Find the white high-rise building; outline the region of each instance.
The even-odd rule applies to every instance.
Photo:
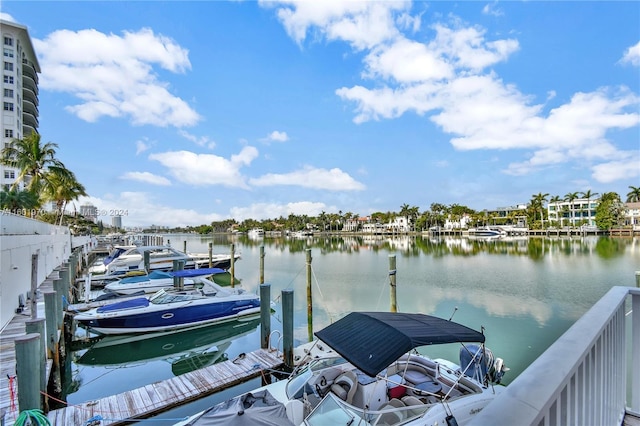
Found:
[[[0,116],[0,128],[2,139],[2,149],[16,139],[21,139],[32,132],[38,132],[38,75],[40,68],[27,28],[22,25],[0,19],[0,39],[3,48],[2,65],[2,78],[0,85],[2,96],[2,110]],[[0,165],[0,189],[8,189],[15,181],[19,173],[18,169]]]

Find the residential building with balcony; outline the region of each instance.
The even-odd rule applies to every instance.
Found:
[[[0,20],[0,38],[3,50],[2,65],[2,79],[0,83],[3,109],[0,115],[0,134],[2,138],[2,148],[11,144],[14,139],[21,139],[33,132],[37,133],[39,125],[38,96],[38,75],[41,71],[27,28],[22,25],[4,20]],[[0,165],[0,189],[9,189],[14,183],[20,171],[11,167]]]
[[[595,226],[596,208],[599,203],[599,199],[577,198],[571,201],[567,200],[548,203],[547,207],[548,219],[552,226],[564,227],[569,226],[574,227],[583,225],[590,226]]]

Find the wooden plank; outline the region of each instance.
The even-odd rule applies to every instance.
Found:
[[[222,362],[169,379],[95,401],[95,413],[99,413],[103,420],[101,425],[123,424],[134,419],[143,419],[183,404],[203,397],[261,375],[263,371],[281,367],[283,363],[281,354],[260,349],[245,355],[243,359]],[[67,425],[60,420],[68,420],[66,414],[59,412],[73,409],[67,407],[60,410],[51,411],[48,416],[53,425]],[[82,424],[91,417],[87,411],[84,415],[80,414],[80,418],[75,419],[76,424]]]

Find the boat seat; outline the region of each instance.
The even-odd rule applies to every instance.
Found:
[[[341,399],[348,403],[348,404],[352,404],[354,394],[355,394],[357,389],[358,383],[357,377],[355,373],[351,371],[345,371],[336,378],[331,386],[331,391],[335,394]]]
[[[394,425],[399,423],[404,420],[406,415],[406,411],[398,411],[395,409],[405,407],[405,405],[400,399],[393,398],[379,408],[379,411],[383,412],[378,419],[375,425]]]
[[[407,406],[415,406],[415,409],[408,410],[408,416],[411,417],[418,416],[426,411],[425,403],[418,398],[414,396],[410,395],[406,395],[401,399],[403,403]]]

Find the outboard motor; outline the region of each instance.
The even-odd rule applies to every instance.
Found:
[[[495,358],[491,350],[482,346],[475,344],[470,344],[460,348],[460,366],[462,371],[464,371],[466,376],[474,378],[481,383],[485,383],[485,379],[492,383],[499,384],[501,380],[508,368],[504,366],[504,361],[500,358]]]

